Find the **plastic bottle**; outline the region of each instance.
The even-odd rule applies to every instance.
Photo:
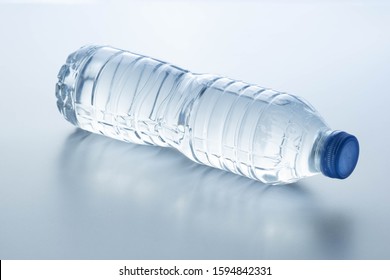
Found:
[[[137,54],[106,46],[85,46],[70,55],[58,74],[58,81],[56,85],[57,104],[60,111],[69,122],[83,129],[125,141],[142,144],[173,147],[196,162],[225,170],[270,184],[290,183],[321,172],[328,177],[344,179],[352,173],[358,160],[359,146],[356,137],[341,131],[334,131],[329,128],[313,107],[299,97],[215,75],[191,73],[168,63]]]

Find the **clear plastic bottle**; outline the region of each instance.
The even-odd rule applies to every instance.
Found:
[[[85,46],[69,56],[59,73],[56,88],[57,104],[60,111],[69,122],[83,129],[125,141],[142,144],[173,147],[196,162],[225,170],[270,184],[290,183],[321,172],[328,177],[344,179],[350,175],[354,169],[358,159],[359,147],[357,139],[353,136],[344,132],[331,130],[325,123],[313,107],[299,97],[215,75],[191,73],[168,63],[137,54],[106,46]]]

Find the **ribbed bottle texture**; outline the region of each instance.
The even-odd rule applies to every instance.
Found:
[[[195,74],[159,60],[109,47],[87,46],[70,55],[66,63],[59,72],[56,92],[58,108],[67,120],[85,130],[106,135],[113,138],[134,143],[174,147],[194,161],[272,184],[293,182],[301,178],[318,173],[321,169],[319,156],[324,148],[321,146],[330,130],[312,107],[298,97],[238,81],[213,75]]]

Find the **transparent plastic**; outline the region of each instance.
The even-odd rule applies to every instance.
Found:
[[[312,106],[299,97],[224,77],[206,74],[195,74],[165,62],[141,55],[106,46],[86,46],[71,54],[59,72],[56,88],[57,104],[60,111],[68,121],[83,129],[124,141],[142,144],[174,147],[193,161],[228,171],[270,184],[290,183],[321,172],[321,156],[324,152],[324,145],[332,132]]]

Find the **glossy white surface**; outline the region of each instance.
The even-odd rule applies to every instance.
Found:
[[[385,2],[289,2],[168,2],[156,2],[119,2],[110,6],[98,2],[79,5],[17,4],[0,4],[1,101],[0,174],[0,259],[182,259],[341,259],[390,259],[390,196],[387,168],[390,148],[388,96],[390,65],[390,5]],[[196,72],[215,73],[299,95],[310,101],[333,128],[348,131],[360,140],[361,154],[357,168],[350,178],[340,181],[318,175],[293,185],[269,187],[242,177],[195,164],[173,150],[132,145],[76,130],[57,111],[54,93],[57,72],[69,53],[87,43],[107,44],[165,60]]]

